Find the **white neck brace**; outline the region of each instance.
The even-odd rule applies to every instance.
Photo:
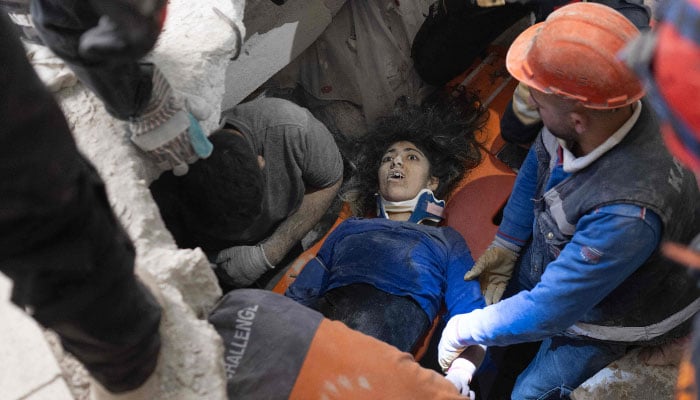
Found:
[[[414,210],[419,198],[423,193],[427,191],[433,193],[428,189],[423,189],[412,199],[396,202],[385,200],[380,194],[381,203],[384,211],[393,213],[398,212],[411,212]]]
[[[378,194],[377,209],[377,215],[384,218],[388,218],[388,213],[405,212],[412,212],[408,222],[422,223],[426,219],[437,223],[442,221],[445,204],[444,200],[437,200],[431,190],[426,188],[420,191],[413,199],[397,202],[387,201]]]

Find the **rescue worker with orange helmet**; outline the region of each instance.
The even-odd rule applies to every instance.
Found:
[[[653,31],[646,33],[628,45],[620,55],[645,83],[651,103],[660,119],[663,138],[670,152],[681,162],[695,172],[697,180],[700,176],[700,109],[697,105],[700,101],[700,21],[700,0],[682,0],[668,3]],[[697,382],[700,382],[700,321],[696,316],[691,344],[691,351],[681,363],[678,380],[676,399],[682,400],[698,398]],[[666,243],[663,248],[664,255],[693,269],[696,277],[700,279],[700,234],[687,247],[673,243]]]
[[[500,120],[501,136],[507,143],[528,147],[534,140],[542,127],[542,121],[536,109],[528,104],[529,92],[526,85],[521,82],[516,88],[511,101],[506,107]],[[622,14],[642,32],[649,30],[650,26],[652,13],[650,8],[641,0],[587,0],[589,1],[609,6]],[[560,1],[558,5],[580,1],[582,0],[574,0],[572,1]],[[504,0],[496,0],[493,4],[497,5]],[[551,6],[547,12],[554,11]],[[484,2],[488,2],[493,0],[479,0]],[[522,163],[522,158],[517,161]]]
[[[634,346],[659,344],[688,334],[692,317],[700,308],[699,289],[683,267],[660,257],[658,249],[663,239],[686,244],[700,228],[699,193],[693,174],[678,164],[665,148],[655,116],[635,75],[617,57],[617,53],[640,33],[623,15],[608,7],[593,3],[575,3],[556,10],[543,22],[530,27],[515,39],[505,59],[510,74],[530,88],[530,101],[542,117],[544,125],[521,168],[494,242],[464,279],[480,279],[489,307],[453,317],[444,328],[438,349],[440,365],[446,369],[467,345],[508,346],[535,341],[534,359],[523,364],[524,371],[501,371],[517,375],[511,396],[515,399],[567,398],[572,390]]]

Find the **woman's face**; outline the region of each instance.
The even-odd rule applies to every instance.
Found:
[[[413,143],[406,141],[399,141],[389,146],[382,158],[378,172],[379,188],[379,193],[385,200],[397,202],[413,199],[421,190],[427,188],[436,191],[439,179],[430,175],[430,163],[427,157]]]

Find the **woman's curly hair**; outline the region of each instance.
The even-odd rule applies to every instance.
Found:
[[[357,169],[355,174],[345,187],[343,195],[345,200],[350,203],[354,214],[363,216],[374,212],[376,205],[375,195],[379,187],[377,174],[383,155],[390,145],[399,141],[408,141],[416,145],[427,157],[430,163],[430,174],[440,179],[435,195],[441,199],[450,192],[468,170],[478,165],[481,160],[481,153],[474,132],[483,128],[488,114],[481,106],[476,96],[472,94],[463,94],[459,97],[444,96],[425,103],[421,106],[403,105],[397,107],[391,115],[379,119],[369,132],[352,143],[351,157]]]

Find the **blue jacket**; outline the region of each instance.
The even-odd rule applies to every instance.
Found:
[[[307,264],[285,295],[310,307],[328,290],[356,283],[368,283],[383,291],[399,296],[409,296],[419,304],[431,321],[436,317],[444,301],[448,318],[456,314],[464,313],[486,306],[477,281],[464,281],[463,275],[472,268],[474,262],[463,238],[453,228],[422,225],[379,218],[368,219],[350,218],[338,226],[328,237],[315,258]]]
[[[661,341],[670,333],[677,336],[698,307],[697,288],[682,268],[660,259],[657,249],[662,238],[686,242],[698,228],[698,191],[690,172],[679,167],[664,148],[651,113],[644,106],[637,120],[623,140],[589,165],[574,172],[565,172],[561,162],[563,151],[551,134],[544,129],[521,168],[497,236],[504,243],[525,248],[510,288],[520,292],[492,306],[471,313],[462,325],[468,327],[464,341],[490,345],[503,345],[538,340],[557,334],[582,336],[601,340],[636,343]]]

